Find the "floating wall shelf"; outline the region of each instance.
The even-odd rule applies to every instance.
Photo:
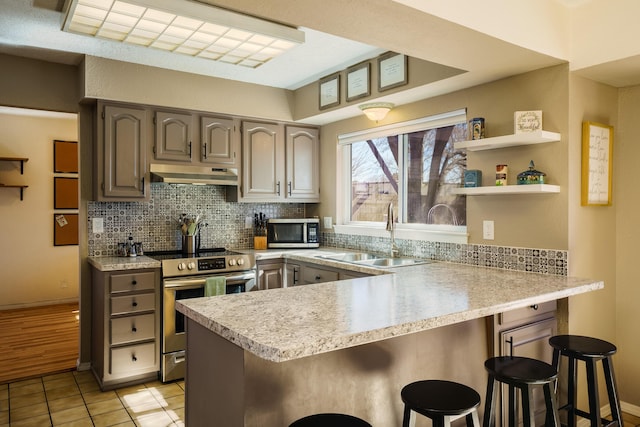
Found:
[[[24,163],[28,161],[28,158],[8,157],[0,157],[0,161],[6,161],[10,162],[13,161],[20,162],[20,172],[22,176],[24,169]],[[0,188],[18,188],[20,191],[20,200],[23,201],[23,193],[24,189],[29,187],[25,185],[3,184],[0,183]]]
[[[488,150],[511,147],[552,142],[559,141],[561,137],[559,133],[546,131],[543,131],[536,133],[515,134],[496,137],[486,138],[475,140],[459,142],[454,144],[455,149],[465,149],[469,151],[477,151]]]
[[[453,189],[453,193],[470,196],[495,195],[531,194],[551,194],[560,192],[560,186],[547,184],[529,184],[527,185],[517,185],[495,186],[469,187]]]

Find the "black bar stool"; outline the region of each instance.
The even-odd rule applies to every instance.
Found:
[[[373,427],[369,423],[359,418],[350,415],[333,413],[324,413],[322,414],[310,415],[293,422],[289,427]]]
[[[533,386],[543,386],[546,408],[545,426],[560,426],[556,401],[554,386],[557,375],[556,369],[547,363],[531,358],[511,356],[495,357],[486,360],[485,367],[489,376],[488,378],[483,427],[495,427],[495,401],[496,383],[503,383],[508,385],[508,427],[514,427],[518,425],[516,406],[517,396],[516,388],[520,390],[521,394],[523,425],[527,427],[535,427],[535,414],[533,406],[532,390]],[[502,424],[507,425],[503,420]]]
[[[465,385],[449,381],[435,380],[423,380],[406,385],[401,391],[401,396],[405,405],[404,410],[403,427],[409,427],[413,411],[431,419],[433,427],[441,427],[450,426],[451,421],[465,416],[468,427],[479,427],[479,421],[477,409],[480,403],[480,395],[473,389]]]
[[[558,370],[561,355],[566,356],[568,360],[567,403],[559,409],[567,411],[568,417],[567,422],[569,427],[576,427],[576,415],[590,420],[591,426],[622,425],[621,412],[611,356],[616,353],[617,349],[615,345],[606,341],[590,337],[573,335],[560,335],[549,338],[549,344],[554,348],[552,365]],[[589,403],[589,412],[576,408],[577,368],[577,360],[585,361]],[[601,417],[597,380],[596,362],[602,361],[612,419],[611,421]]]

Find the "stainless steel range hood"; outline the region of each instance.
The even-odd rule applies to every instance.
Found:
[[[150,164],[151,182],[161,182],[175,184],[210,185],[238,185],[238,176],[237,169],[229,168],[216,168],[196,166],[168,165],[164,164]]]

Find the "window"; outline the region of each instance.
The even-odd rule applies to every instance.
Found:
[[[465,110],[461,110],[418,120],[340,136],[339,141],[342,146],[342,161],[343,165],[341,213],[343,225],[355,227],[347,232],[358,234],[357,228],[384,228],[389,204],[393,204],[398,219],[397,230],[406,230],[404,238],[466,242],[466,197],[452,193],[451,189],[460,187],[466,167],[466,152],[454,149],[454,142],[468,140]],[[451,239],[443,238],[443,232],[460,237]],[[433,234],[431,239],[416,230]]]

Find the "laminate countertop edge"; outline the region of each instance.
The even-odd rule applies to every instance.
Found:
[[[354,279],[239,294],[182,300],[176,303],[177,310],[214,333],[263,359],[275,362],[282,362],[374,342],[479,318],[548,301],[560,299],[604,288],[604,282],[598,280],[486,268],[443,262],[434,262],[426,264],[389,269],[381,273],[393,273]],[[304,256],[297,253],[283,256],[289,259],[305,260]]]

